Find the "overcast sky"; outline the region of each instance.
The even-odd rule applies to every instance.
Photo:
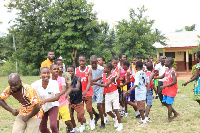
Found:
[[[200,6],[200,0],[87,0],[94,3],[94,7],[93,9],[97,12],[97,16],[99,19],[99,21],[103,20],[109,23],[111,27],[118,23],[117,22],[117,21],[121,21],[123,19],[129,19],[129,9],[131,8],[135,9],[144,5],[148,10],[146,14],[147,15],[148,15],[150,19],[155,20],[154,28],[158,28],[162,33],[166,33],[173,32],[176,30],[184,28],[184,26],[191,26],[192,24],[196,24],[196,30],[200,32],[200,9],[199,4]],[[15,13],[8,13],[6,8],[4,6],[7,0],[3,1],[1,0],[0,5],[0,21],[4,23],[0,25],[0,32],[3,33],[7,33],[7,28],[9,28],[9,26],[8,21],[15,18]]]

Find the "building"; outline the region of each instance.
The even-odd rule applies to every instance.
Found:
[[[189,70],[191,70],[193,65],[196,63],[194,58],[194,54],[189,54],[189,50],[190,51],[196,48],[200,43],[200,37],[197,36],[200,35],[200,32],[198,31],[186,31],[184,32],[179,32],[169,33],[164,36],[167,38],[165,42],[167,45],[165,46],[161,45],[161,44],[156,42],[156,43],[152,45],[154,46],[158,49],[157,56],[158,57],[162,55],[167,57],[171,57],[175,58],[177,65],[177,71],[181,72],[185,72],[189,73]]]

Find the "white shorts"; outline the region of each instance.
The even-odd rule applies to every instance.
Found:
[[[113,110],[114,109],[120,109],[119,104],[119,95],[118,90],[116,90],[110,93],[106,93],[105,98],[105,112],[109,112]]]

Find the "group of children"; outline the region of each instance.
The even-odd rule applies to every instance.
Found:
[[[40,100],[44,113],[39,129],[43,133],[47,133],[51,132],[47,128],[47,121],[49,115],[50,123],[50,127],[53,133],[59,132],[59,120],[62,119],[67,126],[67,132],[83,132],[86,128],[90,128],[90,130],[94,130],[98,120],[101,119],[101,124],[100,128],[105,128],[105,123],[109,122],[107,115],[113,118],[114,126],[117,131],[123,131],[123,126],[120,119],[123,117],[128,117],[128,105],[132,106],[135,112],[135,118],[142,118],[139,122],[141,126],[146,126],[147,122],[151,122],[149,118],[150,108],[152,107],[153,89],[154,89],[157,95],[156,82],[155,84],[156,79],[163,79],[163,85],[159,87],[159,93],[164,96],[161,102],[168,108],[168,120],[165,122],[171,122],[176,117],[180,115],[172,107],[177,91],[177,75],[172,66],[174,62],[174,59],[170,57],[164,60],[165,67],[163,67],[164,73],[158,73],[162,70],[156,69],[157,64],[152,61],[153,57],[149,56],[149,61],[145,60],[144,64],[140,58],[133,58],[132,63],[126,60],[126,54],[120,54],[118,58],[112,58],[111,61],[105,64],[105,58],[92,55],[90,58],[90,65],[86,65],[86,55],[80,55],[78,59],[79,67],[75,68],[75,66],[69,65],[66,72],[63,71],[63,63],[61,59],[56,59],[49,69],[48,67],[42,67],[40,70],[40,79],[32,84],[32,86],[36,91]],[[90,118],[90,125],[84,116],[85,112],[84,107],[84,103]],[[74,111],[76,111],[78,122],[82,125],[78,129],[74,117]],[[92,106],[93,103],[97,103],[98,114]],[[147,104],[145,109],[145,103]],[[174,115],[172,118],[172,112]]]

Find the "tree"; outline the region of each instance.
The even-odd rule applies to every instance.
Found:
[[[195,31],[196,24],[194,24],[190,26],[186,26],[182,29],[178,30],[176,30],[176,32],[187,31]]]
[[[163,41],[165,38],[158,29],[153,29],[152,27],[154,23],[154,20],[150,20],[149,21],[148,16],[144,16],[144,14],[147,10],[143,7],[137,9],[138,13],[133,9],[130,9],[130,20],[125,20],[119,21],[117,25],[116,26],[116,41],[114,49],[115,49],[117,54],[121,53],[125,53],[129,57],[129,61],[133,56],[141,56],[146,58],[150,55],[155,55],[155,47],[151,46],[156,42],[159,42],[164,45],[164,43]]]

